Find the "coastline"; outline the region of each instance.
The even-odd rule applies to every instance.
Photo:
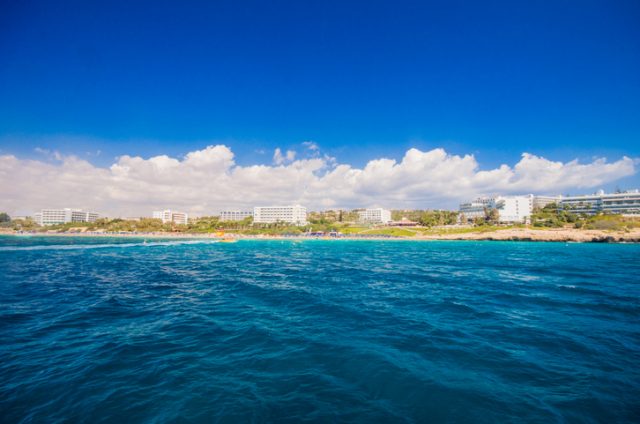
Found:
[[[415,239],[434,240],[475,240],[498,241],[524,241],[547,242],[580,242],[584,243],[588,242],[623,243],[640,243],[640,229],[635,229],[627,231],[572,229],[563,228],[553,229],[511,228],[509,229],[503,229],[487,232],[471,232],[463,234],[446,234],[426,235],[416,236]]]
[[[591,230],[561,228],[555,229],[509,228],[490,231],[475,231],[464,233],[446,233],[424,234],[413,236],[389,236],[371,235],[357,236],[349,235],[337,237],[318,236],[320,237],[271,235],[248,235],[229,233],[222,236],[211,233],[204,234],[194,233],[106,233],[102,232],[88,233],[23,233],[12,231],[0,232],[0,235],[20,237],[74,237],[115,238],[158,239],[215,239],[228,241],[243,240],[381,240],[415,241],[462,240],[477,241],[520,241],[543,242],[575,242],[586,243],[590,242],[609,243],[640,243],[640,228],[627,231]]]

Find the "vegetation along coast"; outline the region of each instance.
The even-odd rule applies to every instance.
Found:
[[[158,219],[149,218],[131,219],[113,219],[103,218],[91,223],[71,223],[49,226],[39,226],[31,219],[11,219],[7,214],[0,214],[0,234],[14,235],[117,237],[172,238],[272,239],[294,238],[299,239],[311,239],[315,238],[353,240],[373,239],[422,240],[474,240],[576,242],[640,242],[640,218],[608,214],[581,216],[551,205],[535,211],[529,224],[501,225],[494,221],[490,212],[485,217],[469,224],[461,225],[456,212],[446,211],[393,211],[395,225],[363,225],[347,213],[313,212],[309,214],[309,224],[303,227],[279,223],[259,225],[248,218],[241,221],[225,222],[214,216],[194,219],[187,224],[163,223]]]

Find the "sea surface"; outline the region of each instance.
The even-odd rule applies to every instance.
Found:
[[[453,241],[244,241],[221,244],[210,240],[145,242],[137,239],[0,237],[0,421],[5,423],[56,422],[226,422],[361,422],[463,422],[638,422],[640,418],[640,245]]]

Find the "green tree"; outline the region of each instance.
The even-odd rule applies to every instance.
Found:
[[[419,210],[417,211],[405,211],[406,213],[402,216],[413,221],[416,221],[422,225],[429,227],[438,226],[451,225],[456,224],[458,217],[458,212],[454,211],[440,210]]]
[[[485,222],[489,223],[494,224],[498,223],[500,218],[499,212],[497,209],[493,208],[486,208],[484,209],[485,215]]]
[[[2,212],[1,214],[0,212],[0,227],[7,228],[12,226],[11,220],[10,216],[6,213]]]
[[[39,227],[39,226],[32,218],[28,217],[24,219],[12,220],[12,225],[15,230],[24,230],[28,231],[33,230]]]
[[[534,227],[562,227],[568,224],[575,224],[584,219],[571,211],[570,207],[566,206],[560,207],[555,203],[551,203],[541,208],[535,208],[530,219]],[[583,224],[579,224],[578,229]]]

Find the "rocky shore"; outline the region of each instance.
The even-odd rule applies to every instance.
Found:
[[[425,235],[416,237],[416,239],[435,240],[487,240],[510,241],[537,241],[560,242],[615,242],[640,243],[640,229],[635,229],[627,231],[614,231],[571,229],[564,228],[554,229],[511,228],[513,229],[508,229],[485,232],[480,231],[460,234],[445,234]]]
[[[439,233],[409,237],[393,237],[394,240],[478,240],[513,241],[566,242],[592,242],[615,243],[640,243],[640,228],[624,231],[589,230],[564,228],[554,229],[510,228],[491,231],[478,231],[462,233]],[[178,238],[183,239],[222,238],[213,234],[163,233],[49,233],[18,233],[11,231],[1,231],[0,235],[70,237],[123,237],[146,238]],[[229,239],[267,240],[272,239],[311,239],[307,236],[245,235],[227,233],[222,237]],[[343,236],[338,239],[353,240],[387,240],[391,238],[387,236],[366,235],[368,236]]]

